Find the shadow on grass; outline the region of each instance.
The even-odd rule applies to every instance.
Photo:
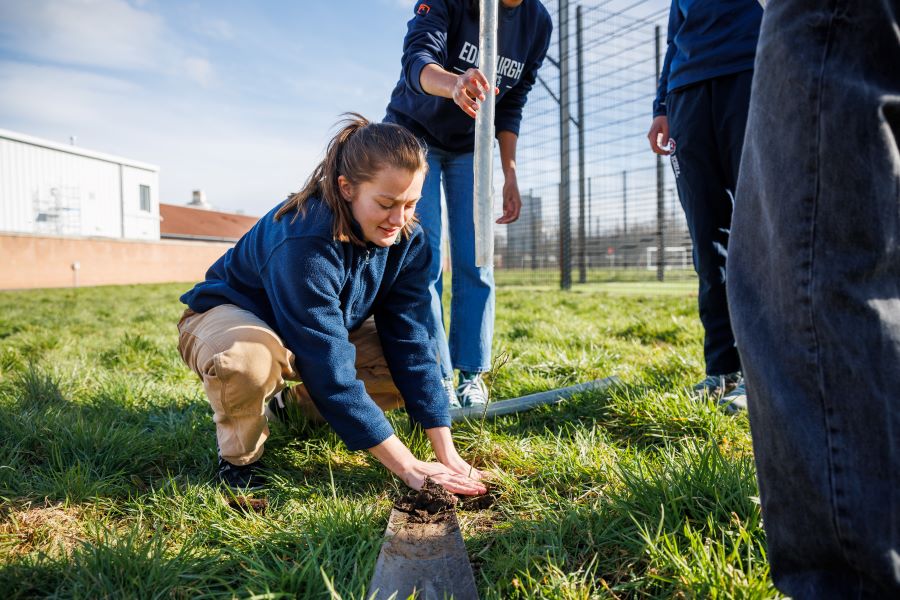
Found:
[[[85,401],[69,402],[65,385],[54,375],[33,366],[0,388],[0,466],[0,497],[78,503],[97,498],[125,499],[140,496],[150,490],[174,483],[180,485],[211,484],[216,467],[215,432],[209,407],[201,398],[185,399],[182,403],[154,405],[148,398],[134,398],[135,388],[119,378],[92,383],[93,392]],[[391,480],[381,467],[358,453],[348,453],[336,435],[325,425],[293,430],[275,425],[267,446],[265,462],[282,486],[312,494],[328,489],[342,495],[358,495]]]

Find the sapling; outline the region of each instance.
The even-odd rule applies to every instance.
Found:
[[[492,361],[490,372],[490,378],[487,383],[488,392],[486,401],[483,407],[480,419],[478,433],[478,440],[484,439],[484,429],[487,411],[490,401],[493,396],[493,385],[496,377],[502,369],[508,362],[510,358],[509,353],[505,350],[498,353]],[[470,465],[470,470],[467,476],[471,477],[472,470],[474,467]]]

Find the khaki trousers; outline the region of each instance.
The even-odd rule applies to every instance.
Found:
[[[201,379],[214,414],[219,452],[226,461],[236,465],[250,464],[262,456],[269,430],[265,411],[267,399],[284,388],[287,380],[299,381],[299,375],[294,369],[295,355],[284,346],[278,335],[264,322],[252,313],[226,303],[203,313],[186,310],[179,323],[179,352],[184,361]],[[376,404],[385,411],[403,406],[403,399],[394,383],[384,358],[374,321],[371,317],[357,330],[349,334],[349,340],[355,345],[357,375]],[[290,394],[285,394],[285,400],[296,404],[301,413],[314,422],[324,421],[304,385],[300,383],[290,388]]]

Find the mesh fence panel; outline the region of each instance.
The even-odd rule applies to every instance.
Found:
[[[690,240],[668,159],[658,162],[647,141],[657,77],[657,27],[660,64],[665,52],[666,22],[670,3],[666,0],[594,0],[581,3],[549,0],[543,2],[554,20],[554,34],[548,54],[525,108],[518,145],[517,172],[523,207],[518,222],[495,228],[495,273],[498,285],[574,285],[604,281],[678,279],[693,277]],[[495,204],[499,215],[503,177],[499,170],[495,176]],[[561,99],[568,99],[568,136],[561,115]],[[568,170],[562,158],[564,147],[569,147]],[[568,24],[563,21],[561,7],[568,9]],[[579,92],[579,52],[582,84]]]

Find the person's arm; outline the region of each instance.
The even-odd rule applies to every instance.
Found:
[[[517,83],[497,102],[495,118],[496,137],[498,141],[502,171],[504,175],[503,198],[503,214],[496,222],[500,224],[508,224],[517,220],[521,211],[521,197],[517,182],[516,161],[516,149],[522,112],[529,93],[537,79],[537,75],[548,50],[552,31],[552,22],[548,19],[540,28],[544,35],[536,52],[532,53],[527,68]]]
[[[460,16],[450,12],[454,5],[443,0],[432,0],[425,11],[421,9],[422,3],[416,4],[416,14],[409,23],[404,43],[402,62],[404,77],[409,88],[417,94],[426,94],[451,99],[467,114],[474,118],[477,111],[477,101],[483,101],[489,85],[483,73],[475,68],[468,69],[465,73],[457,74],[448,71],[442,66],[448,63],[447,46],[447,38],[451,22]]]
[[[432,318],[428,288],[428,269],[431,254],[423,232],[419,227],[413,233],[403,256],[399,258],[399,272],[384,299],[374,312],[376,326],[386,361],[395,384],[403,397],[409,416],[424,428],[431,442],[438,460],[454,473],[467,475],[472,468],[458,456],[451,437],[449,407],[440,377],[435,344],[425,325]],[[480,478],[478,471],[472,471],[472,478]],[[397,248],[391,251],[399,252],[405,249]]]
[[[471,68],[461,74],[457,75],[447,71],[437,64],[431,62],[420,71],[420,87],[427,94],[451,99],[470,117],[475,118],[478,110],[478,103],[486,99],[485,93],[489,88],[489,84],[485,76],[479,69]],[[495,94],[499,92],[495,87]]]
[[[438,95],[449,98],[448,87],[452,85],[456,76],[445,71],[441,66],[447,63],[447,35],[452,17],[449,11],[449,6],[442,0],[433,0],[428,3],[427,9],[421,9],[423,3],[416,3],[415,16],[408,22],[408,30],[403,42],[402,71],[407,85],[414,93]],[[431,71],[436,66],[444,76],[428,82],[429,86],[436,86],[442,93],[425,89],[426,78],[422,76],[425,70]]]
[[[667,118],[666,96],[668,89],[668,79],[672,61],[675,52],[674,37],[681,25],[682,19],[678,6],[678,0],[672,0],[669,16],[667,34],[667,48],[658,83],[657,94],[653,103],[653,119],[648,137],[652,151],[661,155],[668,155],[671,151],[664,149],[669,144],[669,128]]]
[[[410,487],[417,490],[421,488],[426,477],[430,477],[434,482],[440,485],[452,493],[471,495],[483,494],[487,491],[485,486],[475,479],[476,475],[480,480],[481,474],[473,469],[472,477],[468,477],[465,472],[459,472],[444,464],[422,461],[416,458],[411,452],[396,436],[392,435],[383,442],[369,449],[370,453],[389,470],[396,475]],[[449,438],[449,428],[441,428],[446,430]]]
[[[260,268],[265,290],[272,308],[276,326],[286,347],[295,354],[297,370],[318,410],[350,450],[366,449],[378,445],[395,432],[381,410],[366,392],[364,385],[357,377],[355,363],[356,351],[345,326],[339,298],[345,272],[345,246],[322,236],[308,236],[288,240],[272,250],[267,261]],[[314,218],[312,214],[307,214],[306,219]]]
[[[510,131],[498,131],[497,136],[502,171],[504,175],[503,198],[503,214],[495,223],[500,224],[508,224],[517,220],[521,210],[521,198],[517,182],[516,165],[516,149],[518,136]]]

